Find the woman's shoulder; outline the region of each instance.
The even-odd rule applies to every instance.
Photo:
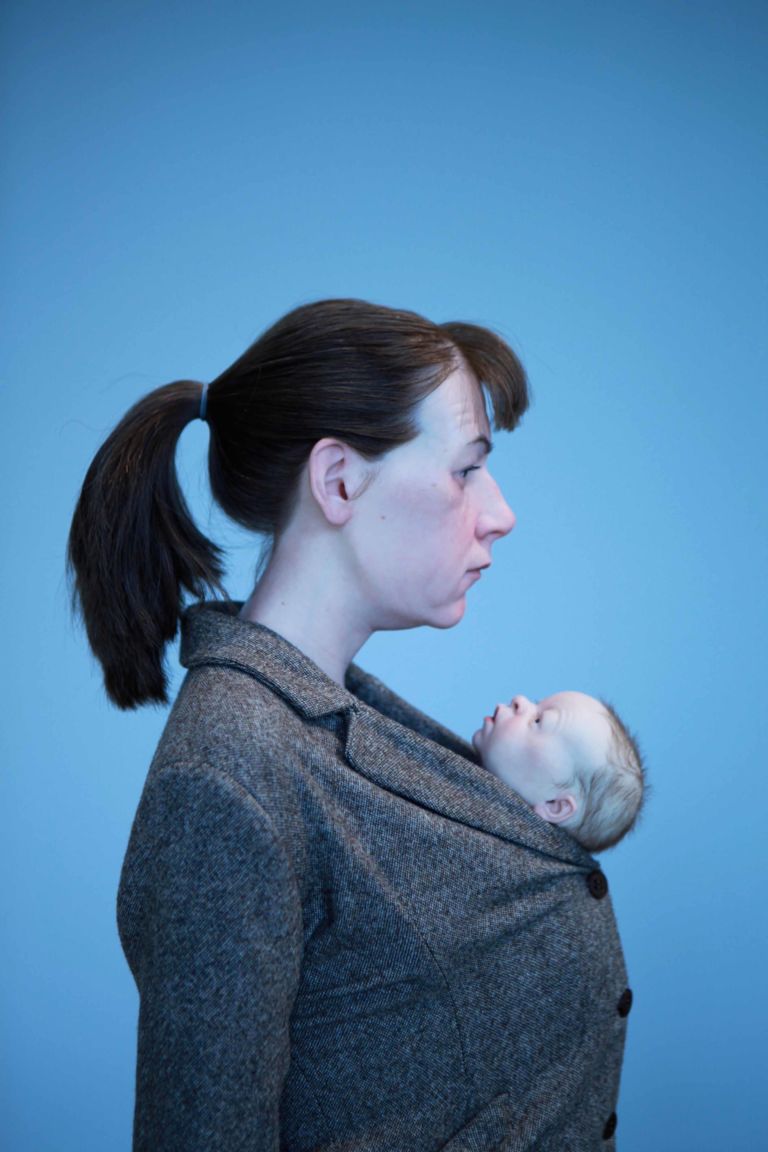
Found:
[[[247,670],[221,664],[199,666],[187,671],[162,733],[158,751],[168,761],[201,757],[224,768],[243,759],[251,762],[273,751],[281,751],[304,739],[305,726],[288,701],[269,685]]]
[[[186,818],[176,800],[182,796],[185,812],[191,795],[222,813],[239,806],[250,821],[256,812],[283,845],[292,845],[290,857],[300,859],[306,767],[311,760],[311,727],[284,696],[259,674],[258,667],[227,658],[220,650],[216,658],[191,662],[164,726],[145,781],[140,810],[156,812],[170,825]]]

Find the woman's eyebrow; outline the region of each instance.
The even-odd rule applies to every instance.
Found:
[[[473,440],[469,442],[467,446],[470,447],[479,444],[483,445],[485,454],[487,455],[491,453],[493,446],[492,442],[484,435],[480,435]]]

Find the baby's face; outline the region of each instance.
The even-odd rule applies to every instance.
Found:
[[[605,763],[610,751],[611,729],[607,711],[598,700],[581,692],[559,692],[535,704],[523,696],[515,696],[510,704],[498,704],[493,716],[486,717],[481,728],[472,736],[472,742],[485,767],[511,786],[544,817],[548,819],[546,806],[564,792],[558,786],[570,779],[577,766],[588,771]]]

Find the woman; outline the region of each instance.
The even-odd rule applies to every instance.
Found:
[[[605,880],[592,858],[559,828],[545,824],[480,765],[472,746],[404,701],[351,661],[375,630],[454,625],[463,617],[466,595],[515,519],[486,467],[491,437],[484,396],[489,395],[496,428],[514,429],[528,403],[524,371],[511,349],[494,333],[471,324],[443,323],[355,300],[326,300],[300,307],[279,321],[207,388],[186,380],[160,388],[137,403],[103,445],[88,473],[73,521],[69,555],[88,635],[113,701],[123,709],[167,698],[162,651],[182,621],[181,661],[188,671],[149,771],[124,862],[117,905],[121,939],[140,994],[134,1149],[419,1152],[497,1149],[587,1149],[610,1146],[630,992]],[[176,480],[173,451],[182,428],[199,414],[210,423],[210,478],[214,496],[229,515],[273,542],[265,567],[248,602],[208,601],[182,611],[183,593],[222,588],[220,552],[194,528]]]

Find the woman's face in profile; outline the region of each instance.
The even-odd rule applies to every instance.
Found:
[[[490,431],[480,388],[471,373],[462,366],[421,402],[416,415],[421,432],[411,441],[390,451],[378,465],[375,479],[357,499],[356,514],[349,523],[350,541],[376,629],[406,628],[426,624],[443,628],[457,624],[464,614],[466,593],[479,578],[479,570],[490,565],[492,544],[512,530],[516,519],[487,468]]]

